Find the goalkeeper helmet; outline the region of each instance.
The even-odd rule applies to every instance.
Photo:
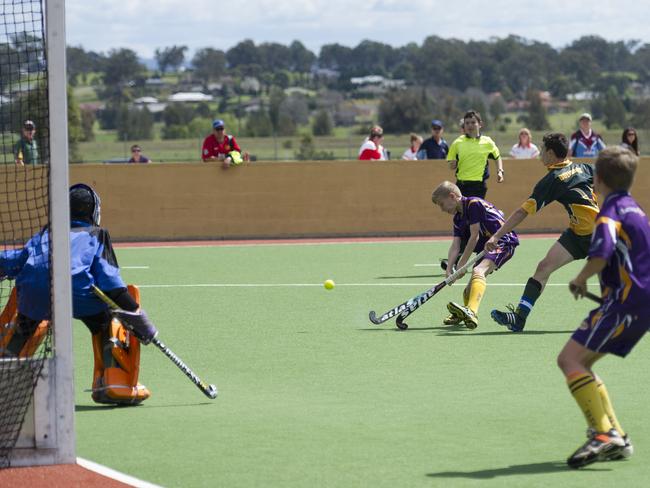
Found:
[[[85,222],[99,227],[101,216],[101,201],[98,195],[90,186],[80,183],[70,187],[69,196],[70,194],[70,214],[71,220],[75,220]]]

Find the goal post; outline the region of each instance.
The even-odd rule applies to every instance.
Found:
[[[34,352],[22,357],[12,356],[10,348],[0,352],[0,467],[75,463],[74,397],[72,335],[72,312],[69,243],[68,151],[65,4],[65,0],[0,0],[0,63],[3,73],[0,89],[0,231],[0,252],[11,252],[21,249],[33,235],[46,228],[49,235],[49,253],[51,318],[42,342]],[[12,278],[0,281],[0,311],[7,304],[16,285]],[[0,341],[11,333],[11,322],[0,323]],[[35,139],[28,138],[30,127],[34,127]]]

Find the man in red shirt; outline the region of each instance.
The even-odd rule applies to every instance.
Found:
[[[242,160],[241,150],[234,137],[225,133],[225,126],[223,120],[218,119],[213,121],[213,133],[207,136],[203,142],[202,153],[202,158],[203,162],[218,161],[222,161],[223,168],[227,168],[233,165],[241,164]]]

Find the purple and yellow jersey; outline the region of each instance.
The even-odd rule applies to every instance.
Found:
[[[589,259],[597,257],[605,259],[608,263],[600,274],[600,280],[603,296],[632,307],[641,305],[646,307],[650,306],[650,225],[646,215],[629,193],[622,190],[608,195],[597,218],[588,255]]]
[[[453,233],[454,237],[460,237],[461,241],[467,241],[470,236],[470,226],[474,224],[479,224],[479,238],[473,252],[479,252],[483,250],[485,244],[490,237],[499,230],[505,221],[503,212],[489,202],[478,197],[461,197],[462,211],[455,214],[453,220]],[[517,246],[519,243],[517,235],[513,230],[499,239],[499,245]]]
[[[577,236],[587,236],[592,233],[595,220],[599,210],[596,198],[593,192],[593,179],[594,169],[592,165],[579,163],[573,163],[569,159],[560,163],[548,166],[548,173],[538,182],[529,198],[520,207],[530,215],[539,211],[551,202],[556,201],[563,205],[569,216],[569,227]]]

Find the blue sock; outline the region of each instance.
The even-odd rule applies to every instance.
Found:
[[[540,295],[542,291],[542,285],[538,281],[531,277],[527,282],[524,291],[517,308],[518,315],[524,319],[527,318]]]

